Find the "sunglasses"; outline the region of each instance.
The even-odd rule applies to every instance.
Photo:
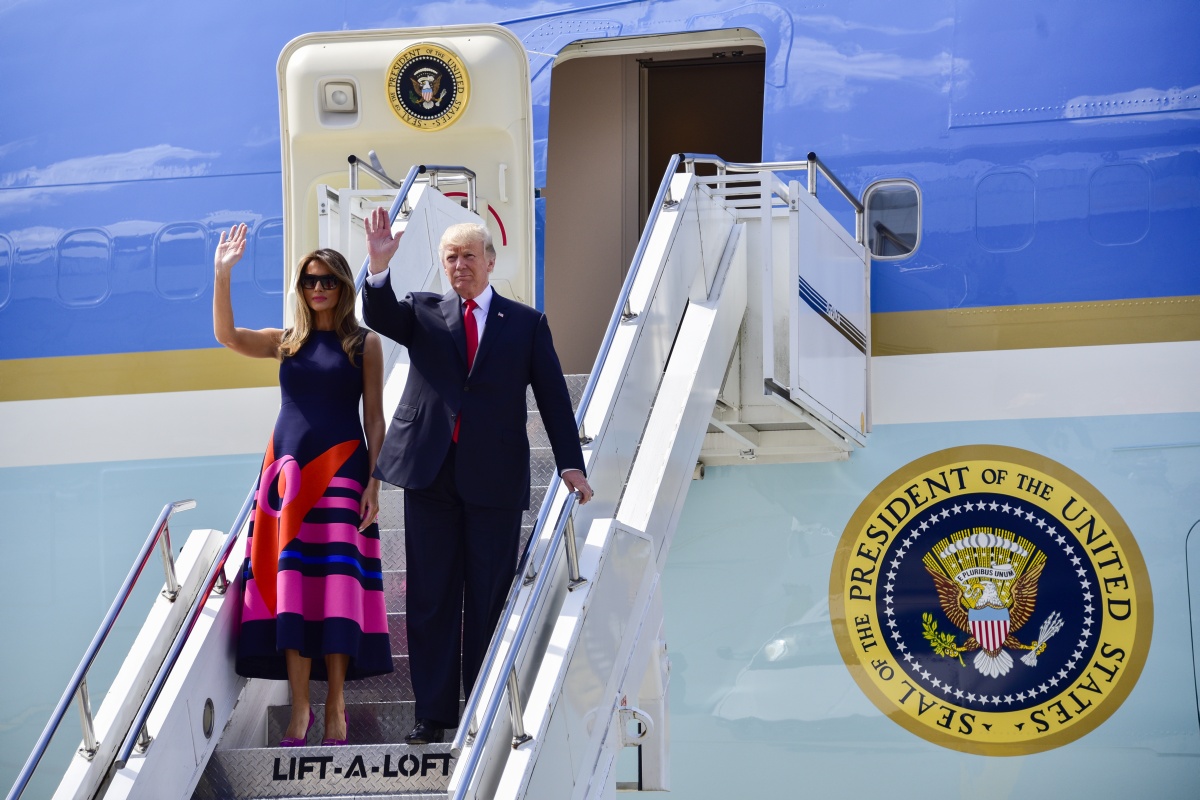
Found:
[[[300,277],[300,283],[303,288],[307,290],[311,290],[316,289],[319,284],[324,291],[331,291],[340,285],[340,280],[334,275],[325,275],[321,276],[315,275],[305,274]]]

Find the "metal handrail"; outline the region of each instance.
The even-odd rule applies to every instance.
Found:
[[[468,184],[468,203],[471,211],[476,212],[475,172],[463,166],[429,165],[420,164],[410,168],[405,178],[399,186],[396,196],[389,208],[389,222],[393,224],[419,175],[428,174],[431,187],[437,189],[439,177],[444,173],[466,179]],[[390,186],[397,187],[396,183],[367,165],[355,156],[349,156],[350,163],[365,171]],[[356,275],[355,280],[355,289],[356,293],[361,291],[368,273],[370,259],[368,254]]]
[[[814,151],[808,154],[809,173],[808,190],[813,196],[817,195],[815,174],[817,170],[832,184],[855,209],[859,213],[863,213],[863,206],[825,164],[818,157]]]
[[[518,581],[516,578],[524,575],[535,550],[539,532],[544,529],[545,523],[553,506],[554,491],[547,491],[542,503],[529,540],[520,557],[499,620],[506,620],[510,618],[525,580]],[[475,737],[478,730],[475,724],[475,717],[479,701],[479,696],[483,682],[479,680],[476,684],[476,688],[467,699],[460,724],[451,747],[452,756],[458,758],[467,739]],[[505,626],[498,624],[479,672],[480,678],[489,674],[498,654]],[[543,570],[533,572],[529,583]]]
[[[179,588],[174,576],[173,559],[169,551],[169,519],[177,511],[188,510],[196,506],[196,500],[182,500],[165,505],[118,592],[37,742],[6,799],[15,800],[21,796],[45,752],[67,709],[77,694],[80,696],[80,710],[84,736],[84,747],[81,751],[89,760],[99,748],[92,725],[93,720],[86,684],[86,676],[129,597],[154,548],[161,540],[167,549],[163,553],[168,588],[164,593],[172,603]]]
[[[354,190],[359,188],[358,181],[358,175],[360,171],[365,172],[379,182],[394,189],[398,189],[402,187],[385,174],[371,165],[362,161],[358,156],[351,154],[347,159],[350,166],[350,189]]]
[[[516,661],[532,621],[533,614],[524,614],[519,619],[518,626],[501,667],[500,674],[504,676],[504,690],[498,687],[491,694],[480,721],[476,741],[485,741],[493,726],[506,693],[518,688],[515,679]],[[562,542],[569,517],[575,506],[576,494],[571,492],[562,507],[559,519],[555,526],[543,559],[543,568],[539,572],[530,593],[526,608],[534,609],[552,573],[549,564]],[[474,746],[470,750],[462,767],[462,776],[453,796],[454,800],[462,800],[470,786],[482,755],[482,747]],[[510,703],[514,705],[515,730],[520,728],[519,693],[510,698]],[[461,752],[459,737],[463,736],[466,726],[460,724],[459,731],[452,746],[452,753],[456,748]],[[482,685],[482,681],[477,681],[477,686]]]
[[[463,166],[439,165],[417,165],[416,169],[421,173],[429,174],[431,187],[437,188],[443,172],[450,179],[465,180],[468,184],[468,201],[470,210],[477,213],[477,205],[475,193],[476,173],[472,170]],[[359,188],[358,175],[363,171],[385,186],[395,189],[402,189],[402,184],[397,183],[379,168],[365,162],[359,157],[353,154],[348,157],[350,168],[350,189],[355,190]],[[374,150],[370,155],[374,158]]]
[[[675,153],[668,164],[623,284],[595,361],[576,412],[576,422],[581,431],[591,400],[595,393],[600,373],[609,355],[619,327],[628,317],[625,310],[647,249],[652,231],[659,215],[669,199],[671,179],[678,170],[682,156]],[[559,518],[542,559],[542,564],[526,602],[527,610],[536,608],[551,572],[549,568],[557,553],[576,501],[576,494],[570,493],[561,507]],[[515,665],[533,614],[522,615],[500,672],[510,693],[515,687]],[[462,719],[469,723],[460,726],[452,746],[452,752],[460,753],[477,709],[484,681],[480,680],[468,700]],[[461,800],[472,783],[481,755],[481,747],[472,747],[461,767],[461,777],[453,797]],[[505,692],[497,683],[478,727],[477,741],[485,741],[493,725]],[[493,638],[480,675],[487,675],[495,661],[512,608],[507,607]],[[528,550],[532,550],[548,516],[556,491],[547,491]],[[514,708],[519,708],[519,698],[515,698]],[[516,593],[515,589],[510,592],[510,600]]]
[[[824,176],[852,207],[855,213],[855,238],[859,243],[863,243],[864,230],[862,220],[865,210],[862,204],[814,152],[809,152],[805,161],[766,162],[760,163],[729,162],[716,155],[708,154],[684,154],[685,169],[691,173],[693,163],[708,163],[717,166],[719,174],[750,172],[755,172],[767,169],[774,171],[790,171],[805,170],[807,174],[807,190],[812,197],[817,197],[817,177],[818,173]]]
[[[415,165],[410,168],[397,193],[389,209],[389,221],[393,223],[401,207],[405,203],[408,194],[416,180],[418,175],[424,171],[424,165]],[[356,293],[362,290],[368,271],[370,260],[368,255],[365,259],[355,278],[355,289]]]
[[[624,320],[623,313],[629,301],[633,285],[649,245],[650,234],[660,213],[669,199],[671,179],[677,171],[682,159],[688,157],[683,154],[674,154],[668,164],[631,262],[631,267],[625,278],[611,317],[587,383],[583,392],[576,417],[578,423],[581,427],[588,407],[596,389],[599,374],[610,351],[618,329]]]
[[[468,208],[474,213],[478,213],[476,193],[475,188],[477,177],[475,172],[463,166],[439,165],[422,165],[421,169],[430,175],[430,186],[437,190],[442,173],[446,173],[449,178],[465,179],[468,185]]]
[[[193,628],[200,617],[213,591],[223,594],[229,584],[224,576],[224,568],[252,508],[257,488],[257,479],[245,500],[216,558],[210,567],[201,589],[189,610],[184,622],[177,634],[168,653],[149,688],[126,734],[115,761],[116,769],[124,768],[136,745],[142,754],[147,750],[152,740],[146,728],[146,721],[181,653]]]

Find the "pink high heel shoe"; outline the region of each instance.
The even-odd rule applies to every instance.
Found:
[[[311,729],[315,720],[315,715],[310,708],[310,715],[308,724],[306,729],[305,736],[301,737],[285,737],[280,740],[279,747],[302,747],[306,745],[307,734]]]
[[[344,719],[346,723],[346,727],[347,731],[346,738],[342,739],[337,739],[327,738],[322,741],[322,746],[344,746],[348,744],[348,712],[344,711]]]

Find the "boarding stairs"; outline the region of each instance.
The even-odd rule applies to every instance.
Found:
[[[401,739],[414,722],[404,629],[402,492],[384,491],[380,519],[389,619],[397,669],[390,675],[346,685],[351,747],[317,747],[322,726],[321,688],[313,684],[317,722],[305,748],[274,748],[289,715],[286,683],[234,678],[231,649],[237,606],[214,589],[237,575],[250,497],[224,540],[213,532],[195,532],[184,549],[195,601],[144,679],[117,681],[99,712],[94,733],[101,755],[74,758],[55,798],[195,797],[574,798],[612,797],[617,789],[669,789],[668,693],[670,676],[659,581],[689,486],[713,465],[844,459],[866,442],[870,426],[868,263],[861,244],[861,208],[812,154],[807,162],[769,165],[730,164],[709,156],[676,157],[666,172],[591,375],[568,377],[595,499],[583,507],[561,486],[535,412],[530,416],[535,502],[525,520],[529,543],[475,692],[464,701],[464,724],[444,746],[407,747]],[[440,290],[435,244],[446,225],[477,216],[438,180],[469,181],[469,169],[414,167],[401,184],[382,178],[377,191],[320,189],[329,242],[353,258],[362,218],[383,203],[406,232],[393,265],[392,288]],[[846,231],[815,197],[821,174],[855,206],[856,231]],[[385,407],[395,406],[408,371],[403,348],[386,349]],[[640,776],[633,784],[617,782],[617,757],[627,746],[640,748]],[[145,648],[134,648],[123,669],[147,671]],[[808,179],[783,182],[788,171]],[[72,685],[61,707],[78,695]]]

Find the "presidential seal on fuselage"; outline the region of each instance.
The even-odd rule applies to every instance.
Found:
[[[1129,694],[1143,667],[1150,643],[1153,609],[1149,579],[1137,544],[1118,513],[1094,487],[1069,469],[1035,453],[996,445],[943,450],[906,465],[881,483],[859,507],[840,540],[831,577],[831,618],[840,653],[860,687],[884,713],[915,734],[949,748],[986,755],[1014,755],[1043,751],[1076,740],[1108,718]]]
[[[469,99],[469,80],[463,61],[448,49],[431,43],[422,43],[407,48],[395,57],[389,67],[387,75],[388,100],[395,114],[409,126],[421,130],[435,130],[447,127],[460,117]]]

